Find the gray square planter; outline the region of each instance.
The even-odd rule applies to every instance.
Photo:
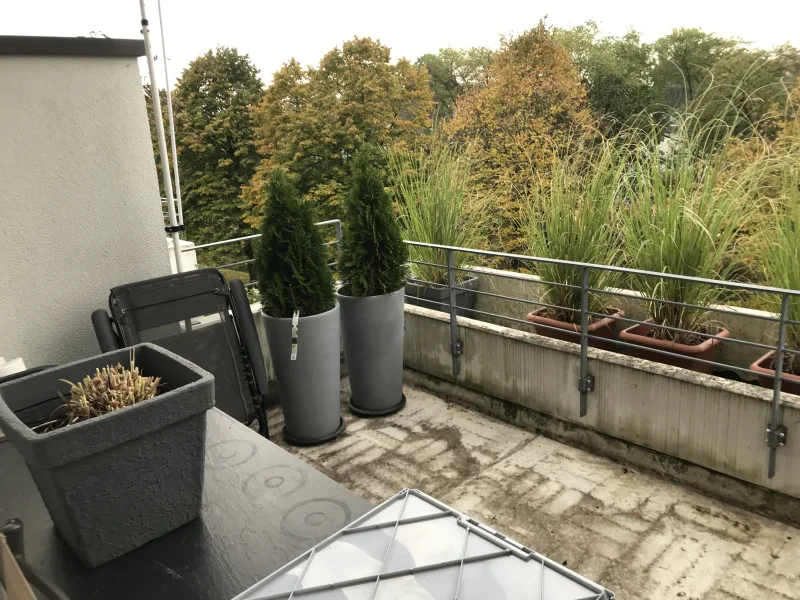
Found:
[[[164,388],[158,396],[122,410],[42,434],[30,430],[29,426],[46,420],[62,401],[58,393],[68,396],[70,387],[60,379],[76,382],[106,365],[128,364],[130,348],[115,351],[37,373],[0,386],[0,425],[8,439],[24,458],[52,519],[63,537],[86,566],[94,567],[136,548],[200,516],[204,475],[206,411],[214,406],[214,380],[212,375],[173,353],[151,344],[141,344],[134,347],[136,364],[148,375],[161,377]]]

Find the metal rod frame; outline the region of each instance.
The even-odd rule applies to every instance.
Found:
[[[615,348],[641,348],[636,344],[615,339],[602,338],[589,333],[590,317],[606,318],[610,315],[589,311],[589,293],[602,294],[630,298],[644,302],[656,302],[724,314],[739,314],[734,310],[713,306],[700,306],[646,296],[615,289],[599,289],[589,286],[591,268],[632,275],[652,277],[781,296],[781,316],[759,315],[747,315],[764,321],[778,323],[779,333],[776,346],[733,338],[721,338],[722,342],[775,351],[775,369],[770,421],[767,431],[767,444],[769,448],[769,477],[774,477],[777,448],[785,445],[787,430],[781,423],[781,383],[790,380],[782,371],[786,354],[800,355],[800,349],[786,348],[786,330],[788,326],[800,326],[800,321],[789,319],[789,302],[800,297],[800,291],[736,282],[661,273],[608,265],[602,265],[491,251],[417,242],[406,240],[406,245],[440,250],[447,255],[447,265],[412,260],[408,262],[440,268],[447,271],[447,285],[409,277],[409,282],[448,290],[447,302],[425,300],[425,305],[436,305],[449,314],[449,330],[453,377],[460,376],[460,357],[463,352],[463,344],[459,336],[458,317],[456,271],[478,273],[490,277],[520,278],[518,274],[489,273],[473,268],[455,266],[456,253],[570,266],[580,270],[581,286],[541,280],[531,281],[531,285],[548,285],[580,290],[581,308],[562,307],[544,302],[512,297],[479,290],[469,290],[470,293],[549,308],[580,313],[579,351],[580,359],[578,387],[581,417],[588,414],[588,395],[594,388],[594,377],[590,374],[589,347],[591,339],[613,344]],[[661,356],[678,356],[692,363],[727,369],[737,373],[764,377],[762,373],[746,368],[684,355],[668,350],[649,348],[648,351]],[[625,317],[621,319],[627,323],[644,324],[661,330],[690,333],[706,339],[720,338],[716,335],[702,332],[688,332],[679,328]],[[483,315],[532,327],[532,323],[526,320],[472,308],[467,310],[471,316]],[[317,226],[336,225],[336,240],[325,243],[326,247],[336,243],[341,254],[342,229],[340,220],[317,222]],[[220,246],[258,238],[259,234],[195,246],[194,250]],[[565,334],[563,329],[537,323],[536,328]],[[252,282],[244,287],[253,287],[258,282]],[[337,262],[329,263],[332,268]]]

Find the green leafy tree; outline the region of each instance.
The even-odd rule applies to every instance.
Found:
[[[699,29],[688,29],[680,28],[657,40],[653,45],[656,61],[653,71],[653,78],[655,90],[661,100],[670,104],[679,104],[692,101],[699,97],[708,86],[709,73],[720,60],[739,44],[739,40],[722,38],[706,33]]]
[[[591,21],[569,29],[553,29],[554,40],[570,52],[587,88],[589,104],[595,116],[599,121],[604,133],[612,135],[620,130],[623,125],[652,109],[656,99],[652,85],[651,76],[653,67],[652,50],[650,45],[643,43],[639,33],[632,30],[620,37],[600,36],[597,23]]]
[[[263,94],[263,85],[258,76],[258,71],[246,55],[240,54],[235,48],[219,47],[196,58],[182,74],[175,89],[173,100],[185,221],[188,238],[199,243],[216,241],[251,233],[243,221],[240,196],[242,185],[248,183],[252,177],[259,160],[254,140],[255,121],[249,109],[259,103]]]
[[[261,217],[263,197],[260,192],[264,180],[275,167],[284,167],[298,190],[319,209],[321,218],[339,217],[339,208],[347,192],[350,160],[362,143],[367,142],[383,147],[398,143],[412,147],[430,131],[433,99],[428,83],[428,75],[403,58],[392,64],[389,48],[369,38],[354,38],[325,55],[317,67],[303,68],[293,59],[276,72],[263,100],[255,112],[257,142],[262,161],[244,196],[247,204],[246,221],[256,226]]]
[[[262,306],[268,315],[279,318],[290,318],[295,310],[300,310],[300,316],[310,316],[328,311],[335,306],[333,276],[327,265],[327,258],[320,232],[315,224],[311,205],[301,200],[283,170],[277,169],[270,174],[266,188],[267,198],[261,230],[262,235],[257,262]]]
[[[721,117],[729,124],[734,124],[737,135],[747,135],[757,131],[773,139],[779,130],[776,116],[786,118],[787,108],[792,111],[786,100],[800,73],[800,51],[787,44],[770,50],[740,46],[732,49],[718,60],[708,75],[707,88],[703,93],[699,107],[704,121]]]
[[[430,86],[434,96],[435,104],[433,111],[433,119],[442,119],[450,117],[453,113],[457,98],[467,90],[473,87],[486,84],[486,68],[491,61],[492,51],[485,47],[475,47],[467,49],[456,49],[450,47],[439,50],[437,54],[426,54],[417,59],[417,65],[426,68],[430,77]]]
[[[340,271],[346,294],[354,296],[373,296],[395,292],[404,286],[406,279],[406,265],[408,254],[389,196],[385,189],[381,166],[384,160],[382,155],[375,147],[364,144],[353,159],[350,189],[344,205],[344,232]]]

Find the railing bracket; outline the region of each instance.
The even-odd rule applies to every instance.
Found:
[[[458,356],[462,354],[463,354],[463,342],[459,341],[456,342],[452,343],[451,344],[451,354],[454,356]]]
[[[582,393],[586,393],[594,391],[595,387],[595,377],[592,375],[586,375],[585,377],[579,380],[579,391]]]
[[[776,429],[767,428],[767,445],[771,448],[776,448],[785,446],[787,439],[787,434],[788,432],[786,426],[781,425],[775,428]]]

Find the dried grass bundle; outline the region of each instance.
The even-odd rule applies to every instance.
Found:
[[[66,415],[61,423],[55,427],[62,427],[119,410],[157,396],[160,377],[145,376],[135,365],[134,355],[132,350],[129,369],[119,363],[115,366],[107,366],[102,369],[97,369],[93,376],[87,376],[79,383],[62,380],[71,385],[70,397],[65,399],[64,411]]]

